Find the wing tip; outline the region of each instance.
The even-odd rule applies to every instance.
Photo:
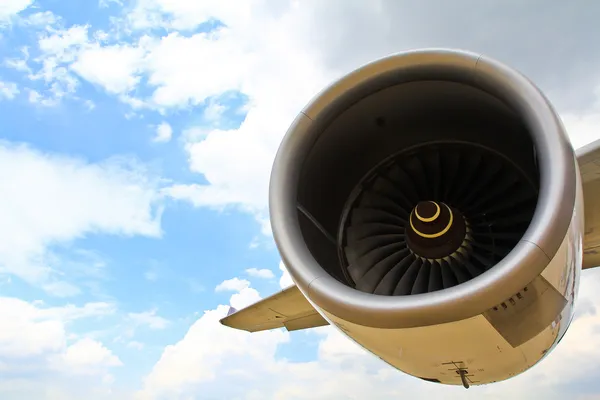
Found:
[[[231,326],[227,323],[229,318],[229,317],[234,314],[238,311],[237,309],[231,306],[230,306],[228,310],[227,315],[219,320],[219,321],[222,325],[229,326]]]

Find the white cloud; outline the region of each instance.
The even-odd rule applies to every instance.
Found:
[[[598,276],[583,277],[579,315],[556,350],[528,372],[506,381],[485,386],[473,387],[467,391],[463,388],[425,383],[391,368],[331,327],[315,329],[313,338],[319,340],[317,356],[314,361],[296,362],[278,356],[278,349],[303,332],[291,334],[283,330],[249,333],[224,327],[217,321],[226,315],[228,307],[223,305],[208,311],[192,325],[187,333],[179,342],[166,347],[161,357],[144,381],[143,389],[137,394],[139,399],[192,399],[206,397],[257,399],[300,399],[361,398],[384,399],[396,397],[461,399],[466,398],[516,398],[527,399],[533,396],[554,399],[564,398],[566,389],[571,398],[585,398],[581,393],[566,388],[565,384],[574,385],[583,376],[598,370],[594,362],[600,355],[600,339],[597,334],[600,324],[600,317],[592,306],[600,300],[597,290]],[[235,296],[253,290],[247,286],[232,296],[230,304],[239,309],[240,304],[234,304]],[[569,368],[570,363],[578,363],[579,368]],[[256,294],[251,294],[255,301],[261,298]]]
[[[133,322],[134,326],[144,326],[154,330],[158,330],[166,328],[169,325],[170,321],[158,315],[157,314],[157,310],[153,309],[148,311],[137,313],[128,313],[128,319]]]
[[[239,310],[246,307],[251,305],[257,302],[261,299],[260,295],[256,289],[248,287],[242,289],[238,292],[233,294],[230,299],[230,305],[236,309]]]
[[[216,122],[220,120],[223,114],[227,108],[226,106],[216,101],[210,101],[204,110],[204,118],[208,121],[212,122]]]
[[[219,319],[225,316],[228,310],[228,306],[219,306],[214,310],[206,311],[202,317],[194,323],[182,340],[176,344],[167,347],[149,375],[144,380],[144,389],[138,394],[140,398],[156,399],[169,398],[185,398],[190,396],[199,383],[209,382],[221,377],[221,370],[250,371],[260,368],[261,362],[272,359],[278,344],[289,341],[289,335],[281,330],[266,332],[257,336],[223,327],[218,323]],[[203,396],[209,397],[232,398],[225,393],[219,391],[211,393],[204,392]],[[246,287],[234,295],[244,296],[248,292],[254,290]],[[254,356],[250,359],[243,356],[247,351]],[[232,307],[241,306],[232,301]],[[254,366],[251,361],[257,362]],[[250,376],[256,376],[253,372]]]
[[[59,318],[67,322],[82,318],[97,317],[105,316],[114,314],[116,311],[116,307],[114,304],[103,302],[93,302],[84,304],[84,306],[80,307],[71,304],[61,307],[52,307],[39,310],[40,315],[47,318]]]
[[[2,23],[9,22],[11,18],[15,17],[17,14],[26,9],[33,3],[33,0],[2,0],[0,3],[0,27]]]
[[[238,22],[247,22],[250,15],[251,6],[262,6],[261,2],[252,0],[241,3],[229,0],[222,1],[214,0],[199,2],[180,0],[173,1],[165,0],[137,0],[135,9],[129,15],[130,21],[135,28],[140,29],[152,27],[167,27],[172,29],[185,30],[193,29],[211,18],[216,18],[229,25]]]
[[[29,15],[25,18],[22,18],[19,22],[27,26],[40,27],[47,27],[53,25],[57,23],[59,19],[55,14],[50,11],[45,11],[41,12],[37,12]]]
[[[12,82],[6,82],[0,81],[0,100],[5,99],[11,100],[15,98],[16,95],[20,92],[16,83]]]
[[[55,282],[50,282],[42,284],[42,289],[48,293],[54,296],[59,297],[70,297],[75,296],[81,293],[81,290],[76,286],[67,282],[61,281],[53,281]]]
[[[122,362],[112,352],[99,342],[88,338],[84,338],[67,347],[65,352],[57,360],[59,368],[64,368],[68,371],[80,374],[97,374],[99,369],[104,369],[108,367],[122,366]]]
[[[8,58],[4,60],[4,65],[8,67],[17,71],[31,73],[33,72],[31,70],[27,63],[27,60],[28,56],[26,52],[25,54],[25,58]]]
[[[286,288],[294,284],[294,283],[283,261],[280,261],[279,266],[279,268],[282,273],[279,283],[281,288]]]
[[[246,273],[251,276],[254,277],[266,279],[273,279],[275,276],[271,270],[267,269],[250,268],[245,270]]]
[[[105,44],[89,39],[88,26],[75,26],[43,37],[38,44],[45,55],[44,66],[38,75],[61,84],[49,100],[38,92],[31,92],[30,97],[47,105],[73,91],[77,84],[62,65],[68,66],[81,77],[104,88],[135,108],[152,107],[165,112],[169,109],[201,104],[205,105],[204,115],[208,121],[218,119],[225,105],[214,100],[226,93],[239,91],[248,97],[247,114],[239,128],[223,130],[204,127],[202,135],[187,135],[186,146],[191,171],[203,175],[208,184],[176,184],[163,192],[167,195],[200,206],[221,209],[226,206],[236,206],[255,214],[265,234],[270,234],[267,215],[268,184],[272,162],[280,140],[295,115],[308,100],[334,78],[371,59],[409,46],[410,41],[380,40],[384,29],[391,29],[384,21],[399,10],[384,1],[375,6],[357,6],[353,14],[343,13],[347,20],[337,18],[328,23],[329,28],[348,33],[342,39],[350,43],[357,31],[350,27],[357,16],[362,15],[361,25],[375,28],[369,35],[375,45],[360,52],[344,52],[335,58],[331,53],[348,47],[339,45],[340,37],[324,34],[318,43],[310,33],[319,21],[330,16],[325,8],[312,2],[301,5],[294,2],[284,3],[276,7],[271,2],[249,1],[230,9],[227,2],[210,1],[197,3],[186,1],[138,0],[126,19],[134,29],[157,27],[172,29],[193,29],[212,18],[221,21],[226,25],[214,31],[191,34],[172,32],[163,37],[152,37],[145,33],[136,43]],[[564,116],[576,139],[582,129],[592,131],[598,111],[585,114],[577,113]],[[129,93],[140,86],[143,76],[147,79],[145,84],[152,94],[146,98],[139,98]],[[403,34],[400,25],[393,30],[394,37]],[[167,140],[167,129],[154,140]],[[536,64],[532,62],[523,69],[533,69]],[[441,33],[446,28],[442,25],[437,27]],[[470,39],[463,39],[464,47],[468,44]],[[491,45],[504,46],[492,40]]]
[[[247,280],[234,277],[234,278],[226,280],[222,282],[215,287],[215,292],[228,291],[240,291],[250,286],[250,282]]]
[[[106,8],[111,6],[111,4],[119,5],[122,6],[123,4],[121,0],[99,0],[98,4],[100,8]]]
[[[82,306],[68,305],[60,307],[48,307],[39,302],[28,302],[14,298],[0,297],[0,318],[3,322],[0,331],[0,396],[6,400],[29,398],[74,400],[84,398],[99,399],[104,398],[114,398],[111,393],[118,395],[112,389],[113,382],[109,379],[111,369],[122,364],[118,357],[98,341],[84,336],[76,335],[71,332],[71,323],[112,315],[116,310],[114,305],[106,303],[88,303]]]
[[[251,241],[248,247],[250,248],[248,249],[254,249],[258,248],[261,243],[259,238],[257,237],[259,236],[255,236]]]
[[[162,38],[147,56],[145,61],[150,85],[156,87],[151,100],[156,104],[163,107],[182,106],[189,104],[200,104],[208,98],[230,90],[240,89],[241,83],[239,69],[249,63],[239,49],[231,44],[223,46],[222,35],[227,35],[227,32],[217,33],[200,33],[187,37],[174,33]]]
[[[238,129],[208,129],[200,138],[190,138],[186,146],[191,170],[200,174],[208,181],[207,185],[174,186],[169,193],[176,198],[189,201],[197,206],[205,206],[218,209],[228,205],[238,206],[255,214],[260,221],[266,220],[267,210],[268,182],[273,159],[281,138],[298,111],[328,80],[329,74],[316,69],[310,54],[294,40],[287,43],[271,40],[276,37],[289,39],[289,24],[297,23],[283,17],[275,21],[267,19],[261,23],[260,33],[245,25],[233,25],[212,40],[199,36],[192,39],[178,38],[178,51],[186,56],[201,60],[200,54],[209,54],[215,65],[226,66],[218,71],[207,71],[212,80],[197,80],[195,88],[188,87],[189,91],[179,90],[179,85],[174,77],[186,74],[186,70],[175,71],[175,64],[168,69],[169,73],[162,81],[155,94],[172,91],[180,96],[179,103],[196,103],[222,92],[239,90],[249,97],[248,114]],[[204,46],[222,49],[219,53],[202,53]],[[260,9],[256,18],[262,18]],[[265,224],[265,232],[269,231]]]
[[[87,99],[83,101],[83,103],[86,109],[89,111],[93,110],[96,106],[94,102],[88,99]]]
[[[139,82],[140,78],[138,74],[141,60],[144,54],[144,49],[122,45],[118,45],[107,47],[102,47],[97,43],[95,43],[77,53],[77,59],[70,67],[79,75],[90,82],[101,86],[110,93],[115,94],[122,94],[131,91]]]
[[[36,309],[28,304],[19,300],[2,298],[0,301],[0,312],[5,315],[9,313],[14,317],[14,311],[25,311],[24,315],[15,316],[16,318],[8,321],[11,326],[5,327],[0,334],[0,353],[3,357],[23,357],[34,356],[48,352],[56,352],[62,350],[65,344],[65,330],[63,324],[60,320],[43,319],[36,315]],[[13,310],[6,310],[5,308],[8,304],[18,307]]]
[[[127,45],[127,55],[115,63],[119,74],[100,68],[92,75],[81,74],[111,91],[121,93],[140,86],[140,77],[148,78],[144,87],[152,92],[146,99],[131,95],[119,97],[136,108],[153,107],[163,112],[191,105],[205,104],[204,115],[208,121],[218,118],[224,105],[214,101],[224,94],[238,91],[248,97],[247,115],[239,128],[223,130],[203,127],[203,134],[195,138],[188,138],[186,146],[191,170],[203,176],[207,184],[177,184],[164,193],[200,206],[221,209],[226,206],[237,206],[256,215],[267,235],[270,231],[267,222],[267,194],[271,165],[280,141],[293,118],[309,99],[336,77],[378,57],[417,46],[451,45],[483,52],[495,56],[527,73],[543,87],[547,86],[557,104],[566,104],[564,93],[573,91],[580,76],[581,63],[560,64],[569,80],[556,81],[555,75],[546,72],[548,63],[540,63],[546,50],[538,46],[516,50],[504,39],[506,33],[490,35],[489,24],[481,22],[486,18],[465,21],[455,8],[443,4],[422,6],[410,11],[430,21],[432,6],[453,14],[451,19],[435,17],[435,23],[423,24],[412,20],[396,23],[398,16],[405,15],[404,2],[378,1],[374,4],[355,4],[348,6],[348,1],[338,1],[326,7],[319,1],[275,3],[261,0],[231,3],[227,1],[137,0],[122,21],[130,29],[139,29],[143,38],[136,44],[94,45],[75,56],[83,58],[86,51],[99,51],[119,55]],[[556,24],[550,12],[540,15],[532,5],[529,17],[537,22],[536,39],[545,40]],[[574,131],[594,126],[595,111],[580,121],[582,113],[575,113]],[[217,19],[225,25],[211,32],[189,33],[201,24]],[[481,35],[460,35],[451,20],[459,20]],[[150,37],[149,28],[166,29],[169,33],[162,37]],[[513,17],[506,13],[496,13],[497,21],[509,20]],[[489,15],[490,6],[477,7],[477,13]],[[514,29],[510,37],[523,37],[524,31]],[[567,42],[557,42],[556,46],[570,52]],[[519,44],[527,46],[536,41],[532,38]],[[556,88],[559,83],[572,89]],[[332,14],[332,8],[341,12]]]
[[[127,346],[128,348],[132,348],[138,350],[143,350],[145,346],[144,345],[143,343],[133,340],[129,342],[128,341]]]
[[[3,395],[2,400],[17,400],[28,399],[51,400],[79,400],[83,399],[90,400],[104,400],[108,399],[121,400],[130,400],[130,393],[124,393],[112,384],[111,374],[106,374],[100,379],[96,376],[77,376],[75,380],[70,376],[59,376],[55,375],[36,379],[20,378],[7,378],[0,381],[0,392]]]
[[[34,104],[41,103],[42,101],[42,96],[39,92],[35,90],[29,89],[28,92],[28,99],[30,103]]]
[[[162,208],[157,191],[157,183],[148,178],[143,168],[130,161],[115,158],[94,165],[82,160],[39,152],[27,146],[0,142],[0,191],[4,194],[0,198],[0,235],[4,238],[0,243],[0,272],[14,275],[56,294],[68,295],[77,293],[77,289],[61,278],[61,270],[67,260],[58,256],[57,247],[71,243],[75,240],[96,233],[130,236],[137,235],[156,237],[161,235],[160,221]]]
[[[54,106],[58,104],[65,98],[72,96],[76,92],[79,82],[75,74],[71,72],[69,66],[76,61],[79,52],[92,46],[88,33],[89,26],[76,25],[67,29],[55,28],[50,24],[38,39],[39,56],[32,59],[32,63],[28,63],[29,57],[28,49],[24,51],[25,59],[12,62],[15,66],[28,73],[27,77],[33,81],[42,81],[44,85],[44,90],[30,90],[29,100],[33,103],[38,103],[45,106]],[[93,75],[89,74],[88,78],[93,79]],[[56,23],[48,19],[48,23]],[[107,72],[111,71],[110,67]]]
[[[107,303],[88,303],[81,307],[70,305],[59,307],[44,307],[39,303],[30,303],[16,298],[0,297],[0,318],[3,322],[3,327],[0,331],[0,358],[16,371],[21,367],[31,369],[58,369],[64,372],[83,373],[84,371],[78,368],[73,371],[72,365],[75,361],[81,363],[86,354],[93,356],[85,362],[88,367],[109,367],[117,364],[118,360],[110,351],[94,340],[84,338],[73,344],[68,345],[67,324],[77,319],[106,316],[115,313],[115,306]],[[103,358],[98,357],[99,351],[103,354]]]
[[[173,132],[172,128],[167,122],[163,122],[157,126],[156,129],[156,134],[153,139],[154,142],[162,142],[160,143],[168,142],[171,140]]]
[[[77,57],[77,51],[86,46],[90,45],[89,34],[89,25],[75,25],[65,30],[54,30],[50,33],[43,34],[38,41],[39,48],[42,53],[42,61],[52,63],[67,63],[76,61]],[[51,58],[50,62],[45,58]]]
[[[191,170],[205,176],[208,185],[178,185],[164,192],[174,197],[191,201],[194,205],[218,208],[229,205],[237,206],[256,214],[259,221],[266,221],[268,179],[273,158],[281,137],[300,108],[335,75],[321,69],[315,62],[311,44],[300,41],[296,30],[311,17],[288,4],[272,9],[262,2],[237,4],[233,9],[224,2],[189,2],[139,1],[128,18],[134,27],[165,24],[175,27],[194,27],[208,18],[217,18],[228,26],[215,31],[184,35],[174,32],[160,38],[143,37],[136,45],[101,45],[89,42],[88,27],[78,26],[51,35],[40,40],[40,47],[48,56],[42,76],[55,76],[63,64],[68,64],[84,78],[103,87],[134,107],[154,107],[162,110],[201,104],[206,104],[205,117],[209,120],[218,118],[225,106],[213,100],[227,92],[240,91],[250,99],[247,116],[239,129],[224,130],[208,129],[203,138],[191,140],[186,144]],[[152,93],[146,100],[123,94],[138,86],[143,74]],[[111,66],[99,68],[95,53]],[[114,62],[106,61],[105,55],[118,57]],[[263,229],[267,234],[270,230],[265,222]]]
[[[130,312],[125,315],[121,324],[109,329],[115,336],[112,341],[119,343],[123,343],[128,347],[139,347],[136,340],[132,340],[140,329],[147,329],[155,331],[163,330],[170,326],[172,322],[168,319],[158,315],[156,309],[152,309],[147,311],[137,312]]]

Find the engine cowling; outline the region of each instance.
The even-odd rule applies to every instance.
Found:
[[[542,93],[524,76],[496,61],[466,52],[433,49],[402,53],[373,62],[345,76],[315,97],[296,118],[280,146],[272,171],[270,191],[271,222],[278,249],[297,286],[324,316],[360,344],[401,370],[424,379],[451,384],[494,382],[522,372],[547,354],[565,332],[571,319],[581,263],[582,210],[581,187],[574,153],[557,114]],[[450,337],[457,339],[450,349],[439,346]],[[472,346],[477,337],[484,344]],[[454,337],[464,330],[463,338]]]

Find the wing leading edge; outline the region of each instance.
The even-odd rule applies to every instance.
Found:
[[[327,325],[329,324],[312,306],[296,286],[291,286],[279,292],[239,311],[230,308],[230,314],[219,321],[224,325],[237,329],[254,332],[285,327],[289,331],[312,328]]]
[[[583,248],[584,252],[583,261],[583,269],[593,268],[600,265],[600,158],[600,140],[597,140],[577,150],[576,153],[582,179],[582,183],[584,196],[584,207],[585,227]]]

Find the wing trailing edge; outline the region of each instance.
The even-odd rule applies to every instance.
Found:
[[[305,329],[328,325],[328,323],[314,308],[295,285],[287,288],[271,296],[238,311],[231,307],[226,317],[220,320],[221,324],[236,329],[244,330],[250,332],[254,332],[279,328],[285,328],[289,331]]]

